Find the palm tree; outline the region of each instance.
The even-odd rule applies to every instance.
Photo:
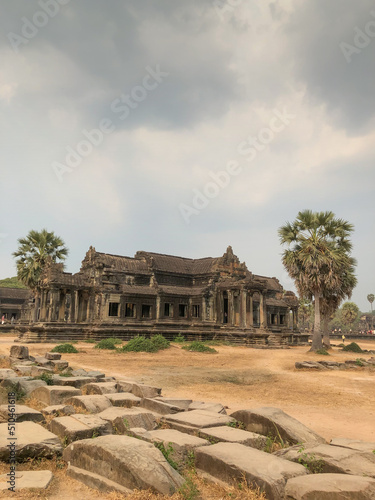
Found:
[[[367,296],[367,300],[370,302],[371,310],[371,330],[373,330],[373,314],[372,303],[373,303],[375,299],[375,295],[374,294],[370,294]]]
[[[26,237],[18,240],[19,245],[18,250],[12,254],[16,258],[17,272],[17,276],[19,280],[32,289],[36,290],[42,269],[48,259],[52,259],[52,262],[63,261],[68,254],[68,250],[65,246],[64,241],[53,233],[43,229],[41,232],[31,230]]]
[[[357,279],[354,274],[356,262],[354,258],[348,256],[347,263],[341,270],[340,282],[338,288],[331,290],[327,289],[325,290],[322,298],[320,311],[322,316],[323,332],[323,343],[326,350],[331,348],[330,343],[328,325],[330,317],[336,312],[339,307],[341,302],[346,298],[350,299],[353,290],[357,284]]]
[[[324,293],[328,294],[336,290],[340,290],[343,285],[343,270],[347,267],[356,263],[349,255],[352,247],[349,237],[354,228],[349,222],[336,218],[332,212],[313,212],[309,209],[298,213],[296,220],[292,223],[287,223],[278,230],[281,243],[289,246],[283,253],[282,261],[290,277],[294,280],[300,296],[310,299],[314,299],[314,330],[311,350],[316,351],[322,348],[321,323],[320,309]]]

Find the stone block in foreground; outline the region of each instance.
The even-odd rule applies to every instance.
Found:
[[[199,436],[210,441],[213,444],[220,442],[227,442],[236,443],[262,450],[266,445],[267,439],[266,437],[252,432],[246,431],[228,426],[218,426],[220,427],[205,428],[199,431]]]
[[[178,414],[163,416],[161,420],[168,424],[171,428],[182,431],[182,432],[193,433],[202,428],[211,427],[216,427],[226,425],[230,423],[234,423],[235,419],[229,416],[211,412],[204,410],[192,410],[192,411],[178,413]]]
[[[37,423],[25,421],[17,424],[16,431],[17,440],[15,441],[16,449],[16,455],[18,460],[25,460],[28,458],[36,458],[40,457],[49,458],[62,453],[62,446],[58,437]],[[0,424],[0,460],[8,462],[10,454],[8,446],[10,442],[7,438],[10,437],[8,433],[8,423]]]
[[[40,471],[16,471],[15,478],[15,490],[36,489],[46,489],[49,485],[51,481],[53,476],[51,471],[47,470],[42,470]],[[7,490],[10,485],[6,482],[10,479],[6,474],[0,476],[0,490]],[[11,498],[11,492],[8,497]]]
[[[367,500],[373,500],[375,497],[375,480],[367,477],[338,474],[316,474],[293,478],[288,480],[285,491],[286,493],[285,498],[288,500],[342,500],[346,499]]]
[[[218,443],[213,445],[195,449],[195,462],[197,469],[230,484],[239,483],[244,477],[249,485],[258,486],[261,490],[265,492],[268,500],[279,500],[284,499],[285,488],[287,480],[294,477],[307,475],[307,471],[305,467],[299,464],[292,463],[256,449],[247,447],[236,443]]]
[[[82,392],[87,395],[103,395],[109,393],[114,393],[118,392],[117,390],[117,386],[116,382],[92,382],[82,386]]]
[[[124,488],[133,489],[150,489],[155,492],[170,496],[183,485],[184,480],[167,462],[160,451],[153,445],[144,441],[126,436],[110,435],[76,442],[68,446],[64,452],[64,460],[69,463],[68,474],[72,474],[69,469],[73,467],[72,472],[75,478],[92,487],[94,483],[100,491],[108,491],[106,481],[110,481],[114,490],[124,492]],[[93,478],[92,473],[100,477]],[[87,476],[84,471],[89,472]]]
[[[98,416],[111,424],[113,431],[119,434],[125,434],[130,428],[139,427],[149,430],[155,429],[157,425],[157,421],[155,415],[151,412],[143,408],[133,408],[111,407],[98,414]]]
[[[0,405],[0,418],[2,422],[8,421],[9,418],[14,415],[16,418],[17,423],[25,421],[41,422],[45,419],[42,413],[34,409],[24,405],[18,405],[16,404],[14,408],[15,412],[9,411],[8,405]]]
[[[70,386],[49,386],[45,385],[34,390],[30,394],[31,397],[34,397],[43,403],[49,406],[52,405],[62,404],[72,397],[81,395],[81,390]]]
[[[271,435],[276,438],[280,436],[286,442],[290,444],[305,443],[317,444],[322,443],[326,443],[325,439],[294,418],[282,411],[281,409],[272,407],[262,407],[246,410],[238,410],[230,415],[243,424],[246,430],[267,436]]]
[[[113,406],[130,408],[134,406],[140,406],[141,398],[140,398],[136,396],[131,393],[113,393],[115,394],[109,393],[111,394],[106,394],[106,396],[112,404]]]
[[[172,405],[164,402],[149,398],[142,398],[140,404],[140,406],[149,410],[157,413],[162,415],[173,414],[183,411],[177,406]]]
[[[301,451],[299,445],[289,448],[276,451],[274,455],[290,460],[294,462],[298,462],[302,460],[308,464],[311,457],[322,473],[333,473],[366,476],[375,478],[375,454],[326,444],[321,444],[316,446],[306,447]]]
[[[344,438],[335,438],[331,440],[330,444],[333,446],[337,446],[359,451],[367,452],[372,453],[375,449],[375,443],[373,442],[367,442],[359,440],[356,440]]]
[[[112,406],[111,402],[106,396],[102,395],[83,395],[79,396],[74,396],[65,401],[66,404],[74,406],[90,413],[99,413],[103,411]]]
[[[74,441],[96,437],[102,435],[108,434],[112,431],[110,424],[96,415],[72,414],[74,415],[58,417],[52,420],[49,426],[50,431],[59,436],[61,440],[66,443],[70,443]]]

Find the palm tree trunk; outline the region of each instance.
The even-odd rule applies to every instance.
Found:
[[[325,315],[322,315],[322,320],[323,340],[323,345],[325,349],[332,349],[332,348],[330,344],[329,330],[328,327],[329,321],[329,317],[327,314],[323,314]]]
[[[319,292],[318,292],[314,295],[315,305],[315,311],[314,326],[312,344],[310,351],[314,352],[322,348],[322,340],[320,322],[320,301]]]

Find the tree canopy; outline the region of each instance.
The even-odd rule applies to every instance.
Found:
[[[314,301],[314,330],[312,348],[315,352],[323,346],[320,323],[322,308],[337,308],[344,297],[349,296],[357,282],[354,272],[356,261],[351,256],[352,244],[349,237],[354,229],[353,225],[342,219],[336,218],[333,212],[313,212],[309,210],[305,210],[298,213],[296,220],[292,223],[288,222],[278,230],[281,243],[289,247],[283,251],[282,261],[289,275],[294,281],[300,296]]]
[[[35,289],[38,283],[42,269],[49,257],[53,262],[64,261],[68,254],[68,251],[63,240],[52,232],[48,232],[45,228],[40,231],[31,230],[27,236],[18,240],[19,245],[17,250],[12,254],[16,258],[17,272],[17,278],[28,287]]]

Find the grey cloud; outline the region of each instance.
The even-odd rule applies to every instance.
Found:
[[[370,14],[371,10],[375,12],[374,2],[367,0],[329,0],[306,0],[297,5],[294,13],[284,27],[284,31],[289,41],[289,50],[294,60],[294,70],[297,78],[305,82],[310,98],[325,104],[333,122],[345,128],[353,135],[368,131],[375,114],[375,95],[374,91],[375,71],[374,63],[375,45],[375,36],[371,41],[359,54],[354,54],[349,64],[345,58],[339,43],[345,42],[353,45],[357,27],[363,30],[369,21],[375,21],[375,17]]]

